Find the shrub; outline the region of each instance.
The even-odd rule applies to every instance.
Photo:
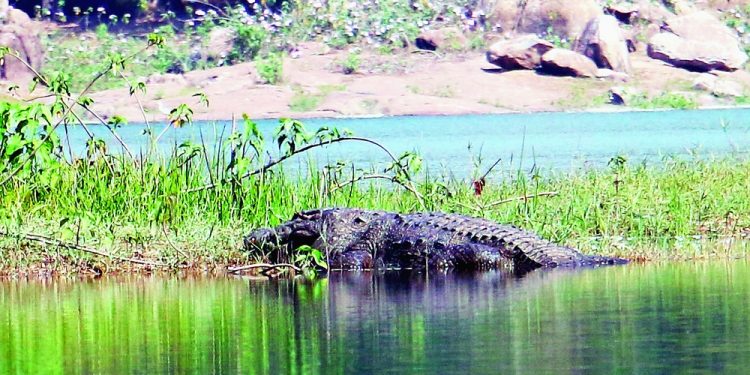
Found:
[[[347,56],[345,60],[341,63],[342,69],[344,74],[351,74],[359,70],[361,62],[361,59],[359,54],[355,52],[350,52]]]
[[[261,48],[266,37],[266,31],[260,26],[254,25],[238,24],[233,27],[236,33],[236,37],[234,41],[234,47],[229,60],[236,61],[246,61],[251,60],[257,56]]]
[[[273,53],[268,55],[264,58],[256,59],[256,69],[260,77],[265,83],[274,85],[281,81],[283,70],[283,59],[281,54]]]

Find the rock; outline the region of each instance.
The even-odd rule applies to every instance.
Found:
[[[628,106],[639,100],[643,100],[648,97],[647,93],[639,89],[632,87],[618,86],[610,88],[609,92],[610,104]]]
[[[741,68],[748,59],[747,55],[735,45],[729,46],[710,42],[690,40],[671,33],[660,33],[652,37],[649,43],[647,53],[652,58],[667,62],[677,67],[703,72],[714,70],[734,71]]]
[[[694,5],[689,2],[682,0],[669,0],[673,9],[674,9],[675,14],[680,15],[684,15],[693,13],[697,11],[697,9]]]
[[[632,21],[640,20],[646,23],[658,24],[675,15],[657,2],[654,2],[650,0],[640,0],[635,6],[637,10],[635,14],[635,19]]]
[[[636,17],[638,10],[635,4],[629,3],[614,3],[605,7],[606,13],[611,15],[615,17],[618,21],[627,24],[631,24]]]
[[[7,16],[7,20],[5,24],[0,24],[0,45],[9,47],[19,53],[21,58],[34,69],[38,71],[41,70],[44,58],[44,51],[39,34],[40,27],[24,13],[14,8],[9,8]],[[28,84],[34,76],[34,73],[14,57],[6,56],[0,65],[0,79],[12,81],[17,84]]]
[[[505,40],[494,43],[488,50],[486,55],[489,62],[506,70],[529,69],[535,69],[540,66],[542,54],[543,55],[555,47],[549,42],[530,34],[517,37],[509,40]]]
[[[27,14],[21,10],[10,7],[7,11],[6,17],[8,24],[14,24],[20,27],[25,28],[34,28],[37,34],[41,28],[40,26],[35,24]]]
[[[668,62],[676,66],[697,71],[723,70],[732,71],[740,69],[749,58],[741,47],[737,34],[717,18],[707,12],[699,11],[685,15],[669,18],[662,27],[666,32],[655,35],[650,40],[648,50],[649,56]]]
[[[709,13],[704,11],[699,11],[685,15],[672,17],[666,20],[664,24],[663,29],[681,37],[693,41],[712,42],[723,45],[735,45],[739,42],[737,34],[720,20]]]
[[[415,42],[417,48],[432,51],[439,50],[460,50],[465,49],[468,45],[468,40],[461,31],[461,30],[456,27],[448,27],[443,29],[431,30],[427,30],[420,33]]]
[[[602,14],[602,10],[596,0],[579,0],[575,1],[559,0],[529,0],[521,2],[517,0],[497,0],[491,2],[490,9],[480,9],[474,13],[483,12],[489,15],[488,20],[492,26],[504,32],[511,32],[541,34],[546,32],[550,29],[560,36],[572,40],[578,37],[585,27],[588,21]]]
[[[225,60],[231,53],[234,47],[234,41],[236,37],[235,31],[229,28],[223,27],[218,27],[211,30],[208,35],[208,39],[206,49],[206,56],[209,60],[218,61]]]
[[[609,69],[605,68],[601,68],[596,70],[595,77],[597,78],[620,82],[627,82],[629,79],[629,75],[625,73],[616,71]]]
[[[156,72],[147,78],[146,83],[151,84],[170,84],[185,85],[186,81],[183,75],[179,74],[173,74],[167,73],[161,74]]]
[[[693,82],[693,88],[699,90],[708,91],[712,91],[715,86],[716,82],[719,78],[714,75],[710,74],[700,74]]]
[[[591,20],[575,44],[574,50],[588,57],[594,61],[598,67],[611,69],[615,71],[626,73],[630,73],[631,69],[628,47],[625,38],[616,18],[609,15],[602,15]]]
[[[724,79],[720,79],[716,76],[711,74],[700,74],[693,82],[693,88],[709,92],[715,96],[722,97],[740,97],[744,95],[744,88],[740,83],[733,81]]]
[[[597,70],[597,66],[592,60],[585,56],[574,51],[558,48],[553,48],[542,56],[541,70],[545,73],[554,75],[558,75],[580,77],[595,77]]]
[[[614,87],[609,90],[609,100],[610,104],[617,105],[627,105],[627,101],[628,93],[626,89],[622,87]]]

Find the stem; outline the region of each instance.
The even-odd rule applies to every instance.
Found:
[[[300,268],[292,264],[287,263],[275,264],[262,263],[253,264],[244,266],[234,267],[230,267],[226,270],[231,273],[235,273],[251,269],[262,268],[266,270],[270,270],[278,268],[290,268],[300,273],[301,269]]]
[[[143,106],[138,96],[138,94],[137,96],[134,90],[132,95],[135,99],[142,115],[147,128],[150,133],[151,129],[150,124],[148,120],[147,115]],[[122,71],[119,72],[120,75],[125,81],[132,90],[133,86],[129,79],[126,77]]]
[[[19,237],[23,239],[39,243],[46,245],[62,247],[76,250],[121,261],[158,267],[167,267],[168,265],[161,263],[157,263],[138,259],[122,257],[118,256],[85,246],[76,244],[69,243],[46,236],[32,233],[22,234],[17,234],[15,235],[0,229],[0,236],[9,237]]]
[[[133,154],[130,149],[124,141],[115,130],[112,126],[103,119],[96,113],[86,106],[82,106],[88,113],[92,115],[103,125],[108,129],[113,136],[121,145],[131,159],[135,159]],[[75,115],[79,121],[83,126],[83,123],[77,115]]]
[[[247,173],[239,178],[242,179],[265,172],[288,159],[296,155],[312,149],[336,143],[348,141],[358,141],[372,144],[378,147],[388,154],[389,157],[406,173],[404,168],[390,151],[378,142],[366,138],[356,137],[342,137],[331,140],[310,144],[296,150],[292,153],[283,156],[276,160],[272,160],[262,167]],[[217,187],[218,183],[212,183],[201,187],[188,190],[189,193],[212,189]]]
[[[510,198],[501,200],[487,204],[485,207],[491,207],[515,201],[526,201],[534,198],[548,196],[554,196],[558,195],[558,192],[550,191],[552,192],[545,192],[517,197]]]
[[[48,142],[52,135],[59,125],[63,123],[68,114],[72,112],[73,106],[62,101],[66,108],[58,121],[53,126],[51,130],[31,152],[23,162],[14,170],[0,182],[0,186],[4,185],[23,169],[27,163],[31,161],[39,150]],[[104,70],[97,74],[78,95],[73,102],[74,104],[78,103],[83,96],[88,92],[95,83],[110,71],[112,70],[112,64]],[[40,73],[33,68],[16,53],[8,54],[14,57],[34,73],[45,85],[49,86],[49,84]],[[150,44],[145,47],[124,58],[123,61],[129,60],[153,46]]]

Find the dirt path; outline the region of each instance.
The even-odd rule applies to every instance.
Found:
[[[655,95],[664,91],[681,91],[695,97],[702,107],[734,103],[692,89],[692,82],[700,74],[675,68],[647,57],[643,52],[632,54],[634,73],[627,83],[596,79],[544,76],[532,71],[500,72],[485,60],[484,54],[477,52],[460,55],[445,56],[429,53],[406,53],[395,55],[364,54],[360,71],[350,75],[343,74],[337,62],[347,57],[344,51],[326,51],[321,45],[311,44],[302,49],[298,58],[287,58],[284,63],[283,81],[277,85],[260,84],[253,62],[192,72],[182,75],[169,75],[150,78],[146,96],[141,98],[149,121],[163,120],[171,108],[183,103],[192,105],[197,120],[228,119],[246,113],[252,118],[294,117],[298,118],[403,115],[468,114],[595,109],[599,107],[615,107],[604,103],[611,87],[624,86]],[[142,121],[143,117],[135,101],[125,89],[100,92],[94,95],[97,109],[107,116],[119,114],[131,121]],[[745,70],[721,74],[750,88],[750,74]],[[208,108],[198,104],[198,98],[191,96],[199,91],[205,93],[211,102]]]

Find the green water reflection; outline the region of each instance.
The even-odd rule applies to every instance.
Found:
[[[291,373],[412,372],[435,373],[637,372],[683,372],[688,370],[743,372],[750,367],[750,267],[746,261],[728,262],[635,265],[574,272],[540,272],[518,279],[499,273],[431,275],[385,274],[340,274],[313,284],[293,281],[251,281],[240,279],[166,279],[162,278],[110,279],[92,281],[0,282],[0,373]]]

